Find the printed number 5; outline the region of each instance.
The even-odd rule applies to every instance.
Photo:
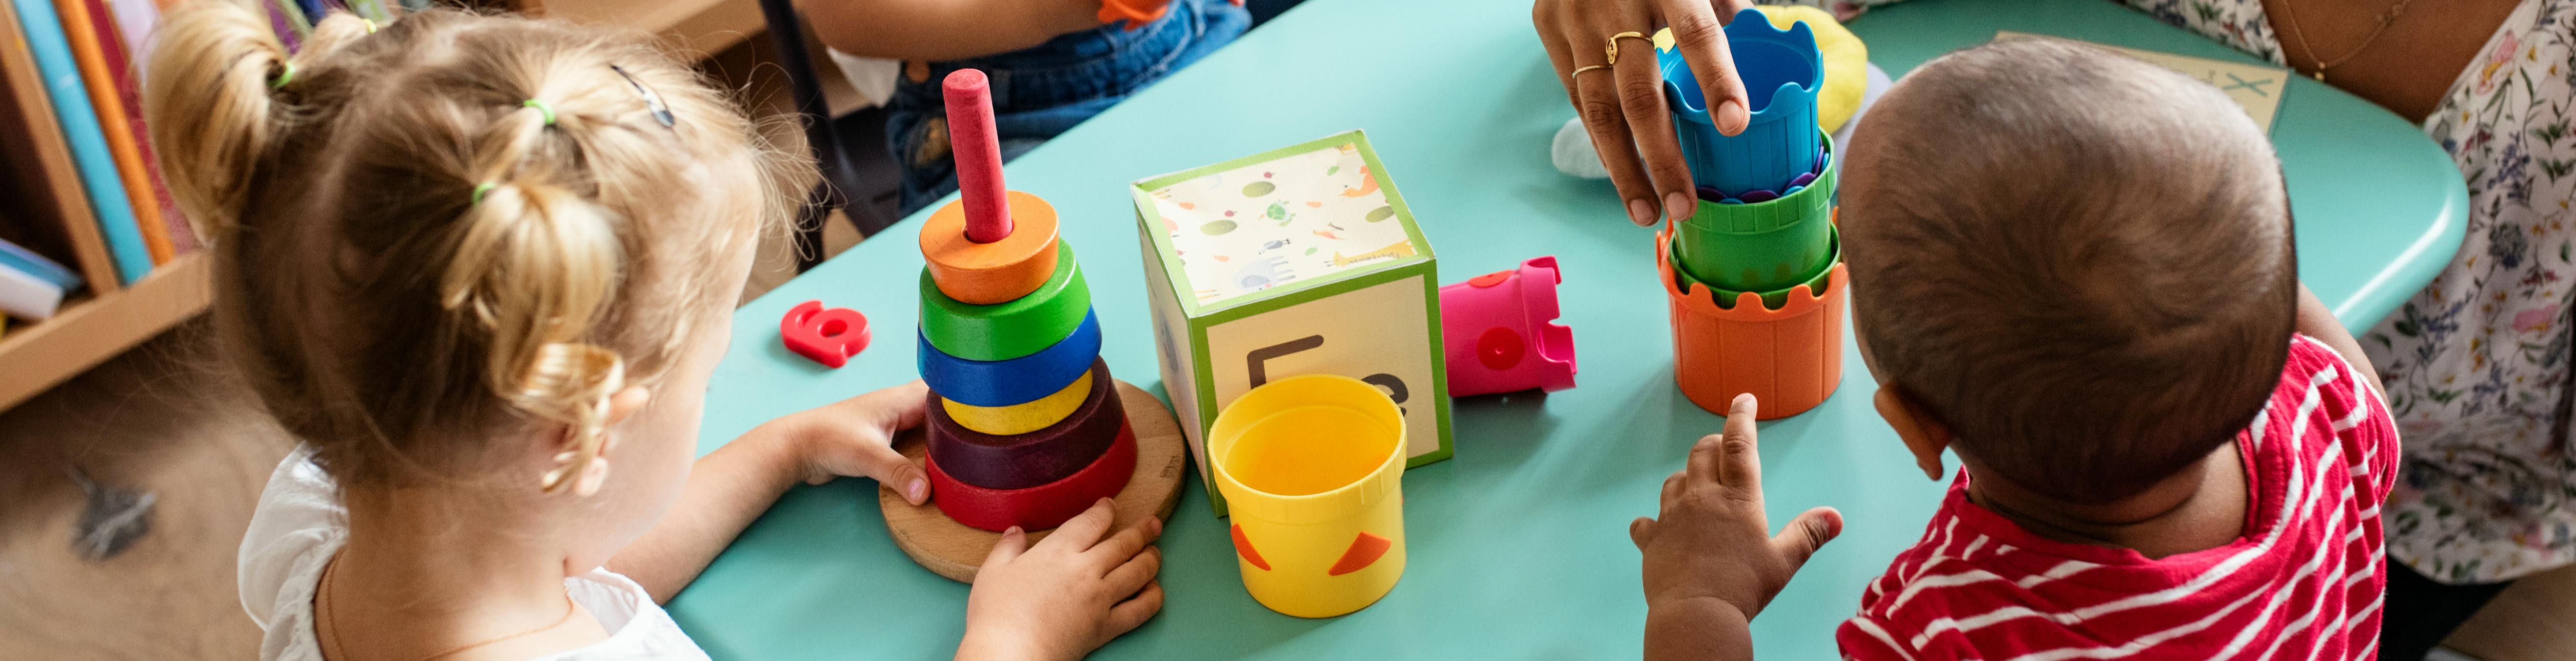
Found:
[[[1247,353],[1247,371],[1250,387],[1257,388],[1269,382],[1266,366],[1267,361],[1303,351],[1319,348],[1325,343],[1321,335],[1312,335],[1252,350]],[[1385,389],[1393,402],[1401,405],[1409,400],[1409,390],[1401,378],[1387,373],[1378,373],[1361,378],[1361,380]],[[1405,410],[1399,405],[1399,413]]]

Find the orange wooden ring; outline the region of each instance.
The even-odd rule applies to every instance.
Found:
[[[928,216],[919,236],[919,246],[938,290],[955,300],[973,305],[992,305],[1013,301],[1039,288],[1049,279],[1057,265],[1058,217],[1052,206],[1040,197],[1024,192],[1008,191],[1007,198],[1014,229],[1007,237],[992,243],[974,243],[965,234],[966,217],[962,203],[954,200]]]

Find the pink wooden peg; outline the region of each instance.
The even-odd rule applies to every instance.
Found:
[[[1013,233],[1013,225],[1005,195],[1001,158],[988,78],[984,72],[972,68],[958,70],[944,78],[943,85],[949,134],[957,179],[966,217],[966,235],[973,243],[991,243],[999,241]]]

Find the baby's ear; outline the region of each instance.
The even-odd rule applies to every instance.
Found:
[[[1944,424],[1925,414],[1924,409],[1898,389],[1889,385],[1882,385],[1874,397],[1875,408],[1885,421],[1891,426],[1928,478],[1939,482],[1945,473],[1941,455],[1954,438]]]

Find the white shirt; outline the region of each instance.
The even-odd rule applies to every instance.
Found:
[[[245,611],[264,631],[260,658],[270,661],[323,661],[314,627],[313,599],[320,574],[345,541],[348,525],[346,510],[331,478],[312,462],[308,448],[298,447],[277,466],[266,486],[238,554],[238,585]],[[538,657],[547,661],[632,660],[706,660],[709,656],[690,639],[640,585],[625,576],[598,567],[582,575],[563,579],[568,597],[586,609],[609,634],[606,639],[581,648]]]

